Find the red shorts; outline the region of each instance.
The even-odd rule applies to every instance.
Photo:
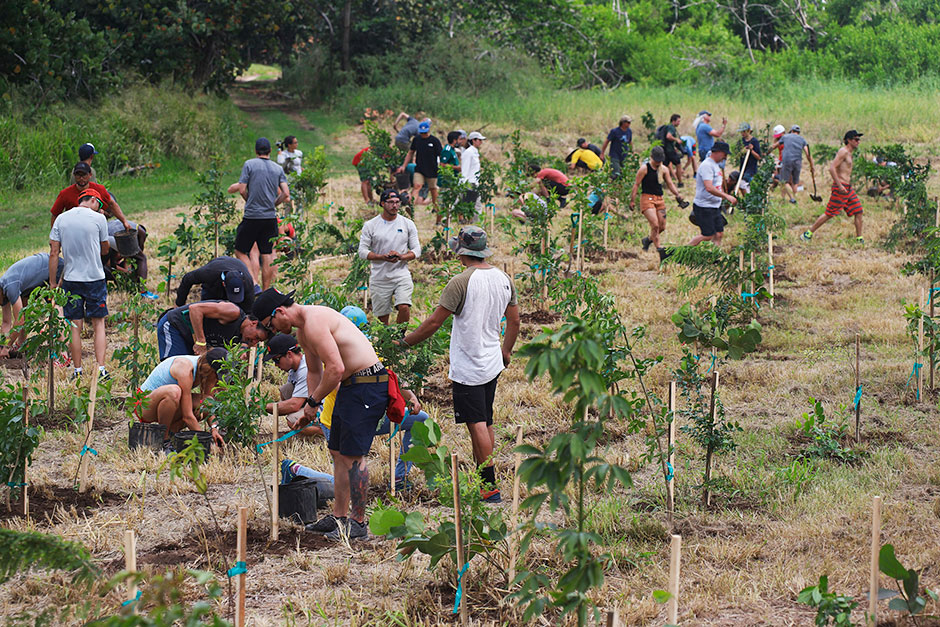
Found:
[[[837,216],[843,209],[847,215],[852,216],[862,213],[862,206],[856,193],[851,186],[846,186],[847,192],[843,192],[840,188],[833,186],[831,189],[831,195],[825,210],[826,215],[832,217]]]

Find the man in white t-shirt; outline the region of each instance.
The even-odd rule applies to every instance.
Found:
[[[719,163],[725,160],[730,151],[728,144],[723,141],[717,141],[712,147],[708,156],[703,159],[696,174],[696,191],[693,203],[693,215],[695,223],[700,229],[701,234],[693,237],[687,245],[694,246],[704,241],[711,241],[717,245],[721,242],[726,221],[721,211],[721,204],[723,199],[734,205],[738,201],[735,197],[723,191],[723,175]]]
[[[484,261],[493,252],[487,248],[485,231],[477,226],[466,226],[448,243],[467,270],[451,279],[441,294],[438,307],[418,328],[400,341],[404,347],[412,346],[432,336],[450,316],[454,315],[450,346],[450,372],[455,418],[456,422],[466,424],[470,435],[474,458],[484,485],[480,498],[487,502],[500,502],[501,498],[495,477],[495,470],[490,459],[495,448],[495,436],[493,426],[493,405],[499,373],[510,363],[512,350],[519,330],[519,314],[515,289],[509,276]],[[505,334],[500,346],[501,321],[504,316],[506,320]]]
[[[109,377],[105,369],[106,348],[105,318],[108,314],[106,279],[101,257],[109,252],[107,220],[103,214],[98,212],[105,202],[98,190],[89,188],[81,193],[78,206],[65,211],[55,218],[50,234],[49,283],[50,287],[60,287],[73,297],[63,308],[64,317],[71,322],[70,351],[74,369],[70,378],[75,379],[82,374],[82,350],[81,335],[84,318],[91,318],[94,334],[94,348],[100,379]],[[66,266],[61,282],[57,278],[59,254],[65,258]]]
[[[421,249],[416,227],[413,221],[399,214],[401,199],[396,189],[384,190],[380,198],[382,213],[364,224],[361,232],[358,253],[361,258],[371,261],[371,270],[369,286],[372,297],[373,314],[384,324],[388,324],[391,312],[397,308],[397,323],[407,322],[410,318],[411,299],[414,287],[413,282],[407,263],[420,255]]]
[[[473,187],[467,193],[464,199],[465,202],[473,202],[476,214],[481,216],[483,209],[482,202],[476,188],[479,184],[479,179],[481,166],[479,150],[486,138],[480,133],[475,131],[470,133],[468,137],[469,145],[463,152],[461,159],[461,171],[460,182],[464,183],[468,183]]]

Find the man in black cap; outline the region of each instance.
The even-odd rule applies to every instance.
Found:
[[[402,338],[401,346],[410,347],[432,336],[450,316],[454,315],[450,344],[450,371],[455,419],[458,424],[466,424],[471,439],[473,454],[483,485],[480,496],[483,501],[493,503],[502,501],[491,459],[495,446],[495,434],[493,426],[493,406],[498,377],[509,363],[520,324],[516,293],[511,277],[484,261],[493,252],[487,247],[486,234],[479,226],[462,226],[458,236],[450,238],[449,245],[459,258],[466,270],[449,281],[442,293],[436,311],[414,331]],[[501,320],[506,317],[505,333],[500,344]]]
[[[854,219],[857,243],[862,243],[863,209],[855,190],[851,186],[854,152],[858,147],[863,134],[853,129],[846,132],[843,139],[845,145],[840,148],[835,157],[830,163],[829,170],[832,180],[831,195],[824,212],[808,230],[802,234],[801,238],[805,241],[810,241],[815,231],[831,218],[836,216],[842,211]]]
[[[723,175],[719,163],[727,158],[730,151],[729,145],[723,141],[718,141],[713,144],[707,157],[702,161],[696,174],[696,191],[693,203],[693,215],[695,219],[695,224],[700,228],[701,234],[693,237],[687,245],[694,246],[704,241],[711,241],[717,245],[721,242],[726,221],[721,211],[721,204],[723,199],[734,205],[738,200],[723,190]]]
[[[287,373],[287,382],[280,387],[280,402],[277,403],[279,416],[283,416],[292,429],[296,427],[296,423],[303,415],[306,399],[310,396],[307,385],[307,366],[303,353],[293,335],[278,332],[267,343],[267,353],[264,357],[264,361],[273,361],[276,367]],[[330,421],[327,417],[326,425],[317,420],[302,429],[300,435],[307,436],[323,435],[328,441]],[[267,403],[267,412],[273,413],[275,403]],[[331,415],[331,411],[325,415]]]
[[[251,313],[255,297],[254,282],[246,265],[241,260],[226,256],[219,256],[203,266],[187,273],[183,276],[177,290],[176,303],[178,307],[186,304],[189,293],[194,284],[201,284],[201,301],[214,300],[227,301],[237,304],[246,313]]]
[[[277,205],[291,200],[284,169],[270,159],[271,145],[267,138],[261,137],[256,140],[256,157],[245,161],[238,181],[229,186],[228,193],[239,193],[245,201],[244,216],[236,231],[235,256],[248,266],[254,283],[261,283],[266,290],[273,282],[277,271],[273,263],[273,242],[278,236]],[[255,245],[261,260],[251,259]]]
[[[72,168],[75,182],[60,191],[50,211],[52,215],[51,224],[63,212],[78,206],[83,192],[89,188],[97,191],[103,200],[103,205],[99,208],[103,213],[110,214],[121,222],[128,231],[132,228],[117,202],[104,186],[91,181],[92,170],[87,163],[80,161]]]
[[[221,347],[230,341],[242,342],[250,346],[255,346],[258,342],[267,340],[271,333],[254,315],[246,315],[238,305],[224,301],[202,301],[170,310],[160,318],[157,325],[158,351],[161,360],[178,355],[201,355],[206,353],[208,347]]]
[[[98,152],[92,143],[85,143],[80,146],[78,150],[79,161],[87,164],[90,169],[90,173],[89,182],[97,182],[95,169],[92,164],[94,157]],[[70,173],[70,184],[75,184],[76,180],[74,172]]]
[[[316,419],[317,409],[332,391],[339,387],[333,411],[328,446],[334,462],[335,495],[332,515],[306,527],[308,531],[327,534],[327,538],[337,540],[344,536],[350,539],[360,539],[369,536],[365,516],[368,497],[368,472],[365,457],[369,452],[379,422],[384,416],[389,397],[388,373],[376,354],[369,340],[355,324],[342,314],[328,307],[295,304],[292,293],[284,294],[272,288],[264,291],[255,300],[253,311],[262,324],[283,333],[297,329],[297,338],[306,359],[308,396],[303,416],[294,426],[301,429]]]

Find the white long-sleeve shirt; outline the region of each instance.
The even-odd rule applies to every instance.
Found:
[[[461,173],[460,182],[468,182],[474,185],[479,185],[480,163],[479,152],[477,148],[471,145],[465,149],[461,157]]]
[[[416,227],[413,221],[399,214],[393,221],[386,221],[381,214],[364,223],[361,231],[358,252],[360,258],[367,259],[370,252],[380,255],[384,255],[394,250],[401,254],[410,251],[418,258],[422,252]],[[370,282],[394,281],[409,276],[408,263],[404,261],[395,262],[371,261]]]

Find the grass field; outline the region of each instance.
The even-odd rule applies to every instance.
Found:
[[[651,594],[667,586],[670,530],[683,535],[680,623],[688,625],[810,625],[815,613],[795,601],[798,591],[828,573],[831,590],[852,596],[861,604],[852,617],[860,624],[867,601],[871,506],[873,495],[885,497],[883,541],[892,543],[905,566],[922,569],[922,584],[938,589],[940,491],[937,394],[930,389],[918,402],[906,384],[915,356],[903,316],[903,303],[916,301],[925,280],[900,273],[907,257],[878,246],[898,215],[887,203],[864,198],[866,245],[855,244],[848,219],[832,220],[807,244],[798,236],[823,210],[803,192],[796,206],[779,204],[788,229],[775,235],[776,306],[758,311],[765,338],[758,352],[720,369],[726,415],[742,424],[735,451],[716,460],[715,476],[722,480],[712,509],[701,507],[702,451],[680,432],[676,462],[677,510],[674,529],[667,528],[661,473],[636,462],[645,447],[642,438],[611,430],[606,457],[632,466],[634,487],[590,494],[590,529],[603,537],[615,560],[594,600],[604,609],[618,608],[625,625],[663,625],[666,611]],[[446,560],[430,571],[424,556],[398,563],[394,542],[376,538],[350,547],[329,545],[283,522],[278,543],[267,541],[269,517],[253,454],[215,455],[206,467],[210,496],[226,536],[213,540],[204,502],[190,483],[155,476],[161,457],[126,449],[127,418],[116,401],[101,407],[95,423],[94,497],[79,497],[70,489],[82,440],[76,431],[49,424],[32,466],[33,517],[28,521],[2,513],[6,527],[52,532],[87,545],[108,575],[123,569],[123,529],[138,530],[138,567],[151,574],[177,566],[209,569],[221,578],[235,560],[234,528],[237,505],[250,507],[248,615],[250,625],[433,625],[453,623],[455,568]],[[550,102],[517,99],[498,111],[481,106],[458,122],[467,130],[486,124],[484,155],[501,161],[510,131],[521,126],[526,145],[539,153],[564,155],[576,135],[598,140],[621,113],[683,111],[686,123],[704,106],[737,122],[801,124],[810,141],[835,145],[844,128],[857,127],[875,142],[908,142],[921,157],[934,154],[929,130],[940,125],[936,96],[834,88],[774,93],[781,104],[700,96],[689,91],[629,88],[613,93],[557,94]],[[646,222],[635,213],[613,222],[610,248],[622,257],[589,256],[585,268],[613,295],[626,326],[645,325],[648,335],[635,349],[639,357],[663,357],[646,381],[662,397],[681,353],[671,315],[687,300],[708,297],[708,287],[680,295],[677,271],[660,269],[657,254],[639,249]],[[291,112],[247,102],[246,115],[252,134],[299,135],[304,150],[324,142],[333,167],[323,201],[344,205],[363,218],[375,213],[359,199],[358,180],[347,161],[365,141],[357,128],[340,124],[341,113]],[[518,358],[501,377],[496,402],[498,476],[505,496],[510,494],[514,426],[522,424],[527,442],[543,444],[568,424],[571,415],[542,379],[529,383]],[[854,393],[854,341],[861,336],[862,460],[854,464],[801,456],[807,444],[796,424],[818,398],[832,421],[848,420]],[[114,186],[132,218],[147,224],[154,242],[170,233],[195,186],[179,172],[161,182],[160,174]],[[21,574],[0,587],[0,604],[6,617],[42,611],[53,596],[64,605],[88,600],[118,611],[121,592],[98,598],[71,588],[65,573]],[[520,625],[518,608],[501,601],[508,587],[503,571],[489,566],[470,569],[463,590],[475,625]],[[463,461],[472,457],[466,432],[453,425],[445,362],[436,367],[423,402]],[[416,319],[428,316],[441,287],[433,264],[414,262]],[[40,204],[41,223],[26,236],[0,233],[0,261],[44,248],[45,208]],[[283,455],[320,470],[331,468],[323,441],[288,441]],[[376,441],[371,458],[371,494],[387,502],[387,451]],[[669,220],[664,242],[680,245],[698,231],[668,198]],[[417,476],[418,489],[403,498],[403,507],[446,517]],[[493,265],[523,264],[510,254],[516,242],[498,231]],[[336,285],[348,273],[347,260],[320,263],[312,270]],[[530,563],[564,566],[548,544],[537,540],[529,554]],[[552,306],[536,294],[522,293],[520,304],[524,315]],[[433,216],[419,208],[417,222],[423,242],[433,234]],[[273,398],[283,375],[266,366],[263,390]],[[908,624],[884,602],[879,607],[881,625]],[[117,397],[126,395],[128,373],[119,371],[112,388]],[[60,399],[70,395],[66,369],[56,370]],[[539,333],[541,325],[525,322],[518,347]],[[441,128],[459,121],[425,107]],[[735,245],[740,227],[732,217],[725,244]],[[265,478],[271,474],[271,455],[261,455]],[[193,602],[201,595],[194,585],[183,596]],[[298,115],[314,128],[297,133]],[[109,351],[126,341],[112,334]],[[938,604],[929,601],[926,613],[940,614]],[[5,369],[6,380],[16,380],[20,371]],[[111,300],[113,311],[121,309],[123,295]],[[510,202],[501,196],[495,203],[501,212]],[[561,231],[568,217],[559,214],[555,226]],[[566,624],[549,616],[543,624]]]

